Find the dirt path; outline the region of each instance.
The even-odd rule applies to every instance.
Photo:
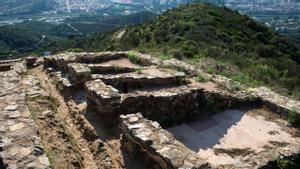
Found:
[[[53,168],[80,168],[93,169],[98,168],[96,164],[85,140],[81,139],[81,133],[77,129],[75,125],[73,124],[69,114],[69,109],[62,97],[58,93],[55,88],[51,85],[46,76],[42,71],[40,67],[32,70],[28,73],[37,78],[38,83],[37,84],[43,88],[43,95],[39,97],[32,99],[28,99],[28,105],[35,117],[42,137],[42,141],[48,150],[48,155],[53,166]]]

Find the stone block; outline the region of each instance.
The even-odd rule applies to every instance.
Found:
[[[83,83],[89,80],[90,78],[91,80],[91,69],[87,66],[85,64],[77,63],[70,63],[69,65],[68,63],[68,68],[69,74],[71,78],[76,84]]]
[[[86,97],[90,107],[91,105],[97,109],[99,113],[103,114],[110,113],[114,113],[118,108],[119,110],[120,104],[121,96],[118,90],[112,87],[107,85],[100,80],[93,80],[95,81],[90,81],[85,83],[85,87]]]

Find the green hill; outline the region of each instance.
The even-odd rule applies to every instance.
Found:
[[[38,21],[27,21],[19,23],[14,25],[0,26],[0,59],[8,58],[12,58],[19,57],[27,53],[35,52],[40,53],[43,51],[49,51],[47,50],[55,51],[59,50],[64,47],[64,41],[67,41],[68,38],[71,39],[78,36],[83,37],[87,36],[96,32],[102,32],[118,28],[127,25],[131,25],[140,23],[140,16],[142,16],[143,22],[149,20],[155,16],[155,14],[148,12],[139,13],[123,16],[104,16],[100,14],[80,15],[79,17],[69,18],[64,21],[64,23],[58,25],[50,23]],[[76,28],[76,31],[71,28]]]
[[[231,78],[239,82],[251,85],[259,85],[263,84],[271,86],[278,91],[282,91],[287,94],[299,97],[300,85],[300,48],[298,44],[289,38],[280,35],[274,31],[246,16],[240,14],[227,8],[204,4],[188,4],[172,10],[167,11],[153,20],[142,25],[124,27],[125,32],[121,37],[117,38],[121,30],[117,30],[99,34],[87,38],[70,40],[68,47],[73,48],[81,48],[88,51],[119,50],[137,50],[142,52],[154,54],[163,58],[167,58],[174,57],[201,67],[209,73],[221,74]]]

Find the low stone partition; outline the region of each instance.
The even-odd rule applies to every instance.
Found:
[[[123,67],[110,65],[94,64],[89,64],[87,65],[91,70],[92,74],[116,74],[125,73],[134,72],[138,70],[136,68],[128,67]]]
[[[163,74],[152,75],[146,74],[142,72],[141,73],[137,72],[132,72],[134,73],[127,73],[112,75],[94,74],[92,75],[92,79],[100,79],[105,83],[109,85],[111,85],[121,90],[122,92],[127,93],[129,89],[142,88],[154,86],[178,85],[186,83],[185,82],[185,74],[183,73],[168,73],[166,72]]]
[[[77,63],[70,63],[69,65],[68,63],[68,68],[69,74],[71,78],[76,84],[83,83],[91,79],[91,69],[87,66],[85,64]]]
[[[151,168],[158,169],[204,169],[211,168],[205,160],[199,158],[196,153],[193,152],[186,147],[181,143],[175,139],[173,135],[167,131],[161,128],[159,124],[155,122],[146,119],[139,113],[135,114],[121,115],[120,118],[120,127],[123,132],[123,143],[126,142],[128,143],[123,146],[130,151],[134,151],[140,153],[143,158],[151,165]]]
[[[114,60],[122,58],[127,58],[127,52],[101,52],[97,53],[87,53],[80,55],[79,54],[76,58],[76,62],[83,63],[99,63],[106,62],[112,60]]]
[[[127,57],[127,53],[125,52],[109,52],[89,53],[82,53],[66,52],[68,53],[63,53],[46,57],[45,56],[44,67],[54,67],[62,70],[66,70],[69,63],[76,63],[74,62],[81,63],[100,63],[112,60],[118,59],[124,57],[126,58]]]
[[[287,117],[290,112],[292,112],[300,114],[300,102],[281,95],[277,93],[276,93],[269,89],[265,87],[254,88],[253,94],[254,96],[259,98],[264,105],[265,105],[274,112],[275,112],[284,116]]]
[[[94,81],[90,81],[86,83],[85,82],[85,86],[86,96],[89,108],[96,110],[97,112],[101,114],[103,118],[107,118],[106,123],[112,125],[110,124],[114,124],[118,122],[117,116],[119,115],[119,111],[120,105],[121,96],[118,90],[112,87],[105,84],[100,80],[96,80]]]

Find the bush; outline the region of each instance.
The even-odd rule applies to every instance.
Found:
[[[128,58],[131,62],[135,63],[139,63],[140,62],[140,58],[138,56],[135,52],[129,52],[128,54]]]
[[[256,50],[257,55],[259,55],[259,56],[267,58],[268,57],[273,57],[277,54],[273,51],[275,51],[273,47],[274,46],[266,45],[261,45],[263,46],[258,46]]]
[[[197,42],[196,42],[192,40],[188,40],[190,41],[185,41],[182,48],[182,52],[183,52],[185,56],[190,58],[197,54],[198,54],[198,46]]]
[[[292,111],[288,113],[288,122],[294,127],[300,128],[300,114],[296,112]]]
[[[277,160],[276,162],[276,166],[272,167],[275,169],[299,169],[300,167],[300,155],[294,155],[296,156],[289,157],[282,159]]]
[[[184,57],[184,53],[183,52],[179,50],[175,50],[173,55],[175,56],[173,57],[179,60],[182,60]]]

